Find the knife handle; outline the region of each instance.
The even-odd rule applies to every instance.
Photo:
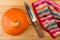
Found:
[[[42,31],[42,30],[37,22],[37,21],[33,23],[38,34],[40,38],[43,38],[44,36],[43,32]]]

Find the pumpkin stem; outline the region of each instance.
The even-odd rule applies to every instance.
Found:
[[[17,28],[20,24],[17,20],[15,24],[16,26]]]

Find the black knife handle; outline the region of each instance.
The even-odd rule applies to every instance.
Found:
[[[44,35],[41,28],[37,22],[37,21],[33,23],[35,28],[37,32],[39,37],[42,38],[44,37]]]

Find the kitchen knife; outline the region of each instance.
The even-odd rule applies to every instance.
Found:
[[[44,36],[43,32],[42,31],[42,30],[37,22],[37,20],[34,15],[33,11],[32,11],[29,6],[25,1],[24,3],[25,7],[31,20],[38,34],[40,38],[43,38]]]

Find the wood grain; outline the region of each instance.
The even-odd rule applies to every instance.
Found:
[[[28,29],[22,34],[18,36],[14,36],[8,35],[4,33],[2,28],[1,21],[3,14],[7,9],[14,7],[19,8],[23,10],[27,13],[23,4],[24,2],[25,1],[31,6],[31,3],[37,0],[1,0],[0,1],[0,40],[60,40],[60,37],[55,39],[52,39],[48,33],[43,30],[42,30],[45,36],[44,38],[39,38],[38,35],[35,30],[33,25],[30,25]],[[60,0],[54,1],[55,0],[52,0],[58,4],[60,3]],[[31,23],[31,22],[30,21],[30,23]]]

